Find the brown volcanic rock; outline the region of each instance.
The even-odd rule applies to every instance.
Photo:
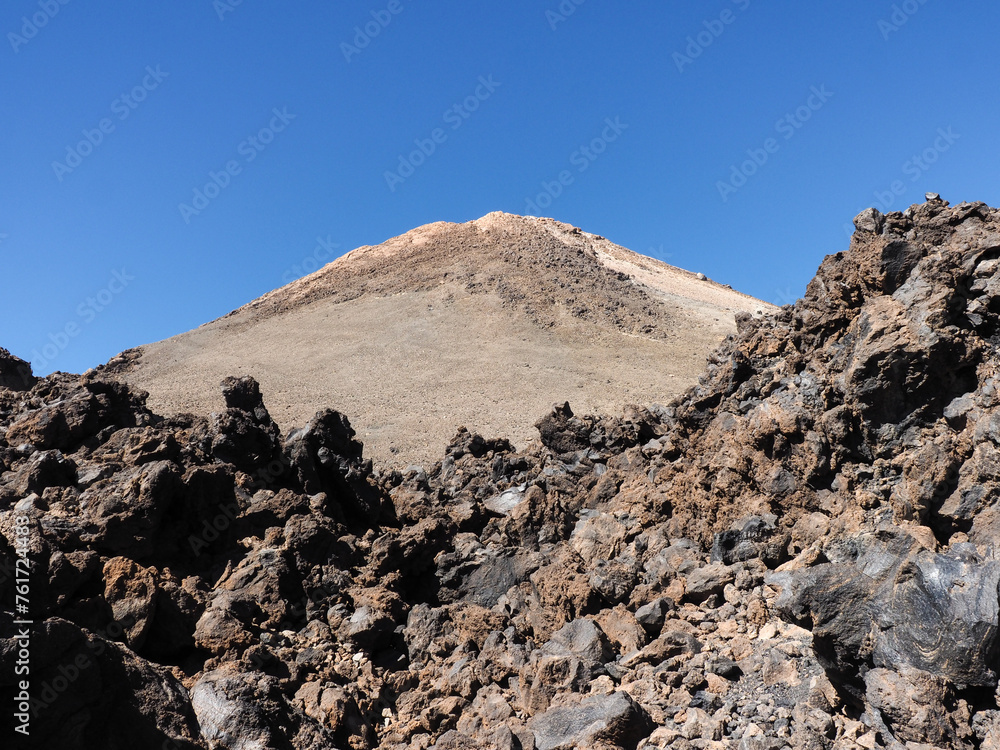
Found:
[[[774,310],[772,306],[662,262],[631,252],[605,239],[552,220],[493,213],[466,224],[434,223],[374,246],[357,248],[312,274],[269,293],[226,316],[187,333],[125,353],[110,364],[130,383],[150,392],[150,406],[161,413],[223,411],[215,385],[233,372],[254,376],[268,395],[269,407],[285,427],[305,424],[319,409],[332,407],[351,416],[359,437],[376,460],[383,463],[434,462],[458,425],[523,446],[535,436],[530,423],[554,402],[569,399],[583,413],[615,413],[628,404],[668,400],[694,383],[708,353],[735,329],[735,313]]]
[[[994,282],[1000,236],[993,211],[983,204],[963,204],[951,209],[942,201],[934,201],[882,218],[882,234],[856,232],[850,252],[827,256],[800,303],[764,320],[740,318],[741,333],[714,354],[703,382],[676,406],[676,427],[663,454],[669,462],[656,478],[673,510],[673,529],[709,540],[738,516],[773,512],[791,525],[807,510],[834,515],[834,527],[855,528],[867,511],[880,509],[902,523],[937,523],[941,542],[960,529],[974,537],[990,520],[987,497],[996,480],[988,416],[996,386]]]

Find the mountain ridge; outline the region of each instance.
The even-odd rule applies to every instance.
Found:
[[[288,284],[266,293],[222,317],[226,318],[247,310],[253,310],[273,303],[280,307],[282,303],[305,304],[316,290],[309,288],[318,286],[327,277],[342,272],[352,275],[358,270],[351,266],[381,259],[393,261],[410,248],[424,248],[433,243],[435,236],[467,227],[479,230],[496,230],[510,232],[524,225],[542,227],[561,242],[574,237],[585,251],[592,251],[594,259],[613,272],[612,263],[624,268],[645,270],[654,279],[656,271],[676,274],[689,280],[705,282],[706,286],[724,289],[746,299],[750,304],[771,307],[753,297],[707,279],[701,274],[677,267],[655,258],[638,253],[606,240],[603,236],[585,232],[578,227],[545,217],[529,217],[495,211],[475,220],[463,223],[439,221],[423,225],[391,238],[378,245],[364,245],[347,252],[319,269]],[[418,254],[411,253],[409,260],[422,260]],[[306,299],[300,299],[295,295],[301,290]],[[658,290],[656,282],[644,284]]]

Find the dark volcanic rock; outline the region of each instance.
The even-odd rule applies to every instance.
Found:
[[[971,544],[955,544],[947,553],[936,553],[923,547],[906,534],[888,531],[855,536],[827,548],[828,563],[773,576],[771,581],[783,585],[783,595],[776,605],[785,616],[807,623],[816,638],[817,652],[839,673],[854,674],[863,663],[895,669],[908,665],[955,684],[996,687],[997,633],[1000,604],[1000,562],[982,558]]]
[[[78,383],[72,383],[70,376],[57,376],[38,382],[23,405],[27,407],[7,428],[5,439],[11,447],[26,443],[39,450],[52,449],[74,449],[87,439],[110,427],[133,427],[148,424],[152,416],[145,407],[145,393],[134,393],[125,386],[118,383],[109,383],[83,376]],[[45,402],[36,406],[29,397],[36,391]]]
[[[536,750],[556,750],[563,748],[609,746],[633,748],[652,731],[651,721],[626,693],[616,692],[608,696],[596,696],[584,699],[576,706],[554,708],[534,718],[529,725],[534,734]]]
[[[291,712],[286,699],[279,690],[278,680],[259,673],[235,673],[230,670],[217,670],[204,674],[191,688],[191,703],[199,723],[202,736],[210,747],[220,747],[229,750],[252,750],[257,748],[279,750],[290,750],[294,748],[332,746],[333,735],[316,722],[296,712]]]
[[[67,401],[42,408],[13,423],[7,430],[6,439],[9,444],[29,443],[39,449],[58,448],[68,448],[97,433],[101,427],[100,413],[103,406],[93,394],[82,393]]]
[[[355,434],[347,417],[333,410],[326,410],[317,414],[307,426],[290,434],[285,443],[285,451],[304,491],[310,494],[324,492],[334,500],[347,518],[367,525],[377,521],[382,511],[383,502],[377,489],[371,480],[371,462],[362,460],[362,444],[354,438]]]
[[[37,382],[37,378],[33,375],[31,365],[27,362],[11,354],[8,350],[0,348],[0,388],[5,388],[16,391],[23,391],[28,390]]]
[[[713,561],[721,562],[727,565],[755,558],[759,558],[771,568],[787,559],[787,549],[791,540],[789,535],[775,528],[776,517],[771,514],[767,517],[753,516],[737,524],[734,528],[716,534],[712,546],[711,557]]]
[[[77,484],[77,466],[72,460],[65,458],[59,450],[38,451],[30,457],[20,469],[18,477],[13,480],[13,488],[19,495],[28,495],[34,493],[40,494],[48,487],[71,487]]]
[[[223,381],[222,390],[227,409],[222,413],[215,416],[215,435],[212,442],[212,452],[220,460],[232,464],[249,475],[274,466],[281,467],[281,437],[279,428],[272,420],[264,404],[257,382],[249,377],[238,378],[230,377]]]
[[[543,444],[557,453],[565,453],[590,448],[589,432],[585,423],[574,415],[568,402],[561,405],[556,405],[551,413],[536,423]]]
[[[32,747],[61,748],[80,750],[101,747],[159,747],[163,745],[187,749],[202,747],[198,722],[185,689],[168,669],[151,664],[121,645],[89,633],[64,620],[51,618],[30,628],[31,683],[34,687],[30,741]],[[0,685],[11,686],[15,677],[14,665],[19,652],[9,645],[18,642],[11,637],[23,629],[3,622],[0,644]]]

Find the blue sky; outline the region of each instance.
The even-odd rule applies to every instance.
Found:
[[[194,0],[179,3],[10,0],[0,12],[3,133],[0,137],[0,345],[33,362],[37,372],[82,371],[127,348],[181,333],[225,313],[342,253],[438,220],[468,221],[494,210],[549,215],[775,303],[795,301],[825,254],[847,248],[849,220],[864,206],[902,209],[934,190],[947,199],[998,202],[996,39],[1000,9],[994,2],[904,2],[768,3],[758,0],[611,3],[604,0],[480,3],[415,0],[356,1]]]

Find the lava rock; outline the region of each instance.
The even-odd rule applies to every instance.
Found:
[[[575,416],[568,402],[554,406],[551,412],[536,423],[536,427],[539,431],[541,440],[544,445],[557,453],[568,453],[589,448],[591,443],[589,432],[586,424]]]
[[[355,433],[346,416],[330,409],[318,413],[306,427],[292,432],[285,441],[284,448],[300,484],[308,495],[324,492],[343,513],[346,520],[368,527],[377,522],[384,508],[393,506],[371,479],[371,462],[362,460],[363,445],[354,439]]]
[[[0,348],[0,388],[5,388],[15,391],[24,391],[29,390],[37,383],[37,378],[32,374],[31,364],[11,354],[8,350]]]
[[[942,554],[930,551],[902,532],[885,531],[851,537],[826,553],[834,561],[773,576],[772,581],[783,588],[777,609],[790,620],[808,624],[817,642],[817,652],[829,668],[840,674],[849,674],[862,664],[895,669],[906,665],[955,684],[995,687],[998,681],[993,662],[997,649],[1000,573],[1000,562],[983,559],[972,545],[956,545]]]
[[[160,747],[164,745],[190,750],[204,748],[199,724],[185,688],[168,669],[150,663],[119,644],[88,632],[61,618],[50,618],[28,627],[30,642],[31,683],[37,692],[33,692],[33,716],[30,725],[30,746],[90,750],[113,747]],[[6,687],[14,684],[19,635],[25,629],[7,621],[0,629],[0,685]]]
[[[868,208],[861,212],[854,218],[853,223],[857,230],[876,234],[880,233],[884,224],[885,217],[876,208]]]
[[[77,467],[74,461],[65,457],[61,451],[57,450],[38,451],[30,457],[23,468],[18,472],[19,476],[13,481],[13,486],[17,494],[26,495],[33,493],[41,494],[48,487],[73,487],[77,482]]]
[[[528,724],[534,735],[536,750],[557,750],[561,748],[586,747],[595,747],[603,744],[633,749],[652,732],[652,724],[647,714],[625,692],[616,692],[610,695],[594,696],[583,699],[578,705],[553,708],[533,718]]]
[[[222,390],[227,409],[220,414],[214,415],[214,434],[211,451],[221,461],[230,463],[246,473],[257,476],[263,485],[281,475],[282,458],[280,430],[271,418],[263,402],[258,383],[251,377],[229,377],[222,381]]]
[[[660,597],[638,608],[635,613],[635,618],[644,629],[651,633],[659,633],[666,618],[667,613],[674,609],[674,604],[672,600],[666,597]]]
[[[777,532],[775,525],[776,517],[770,514],[765,517],[753,516],[742,521],[735,528],[716,534],[712,547],[711,560],[728,565],[758,558],[769,567],[775,567],[787,558],[787,549],[791,536]]]
[[[731,567],[717,562],[706,566],[696,568],[687,574],[685,590],[687,599],[694,601],[701,601],[713,594],[721,594],[726,585],[735,581],[735,574]]]

